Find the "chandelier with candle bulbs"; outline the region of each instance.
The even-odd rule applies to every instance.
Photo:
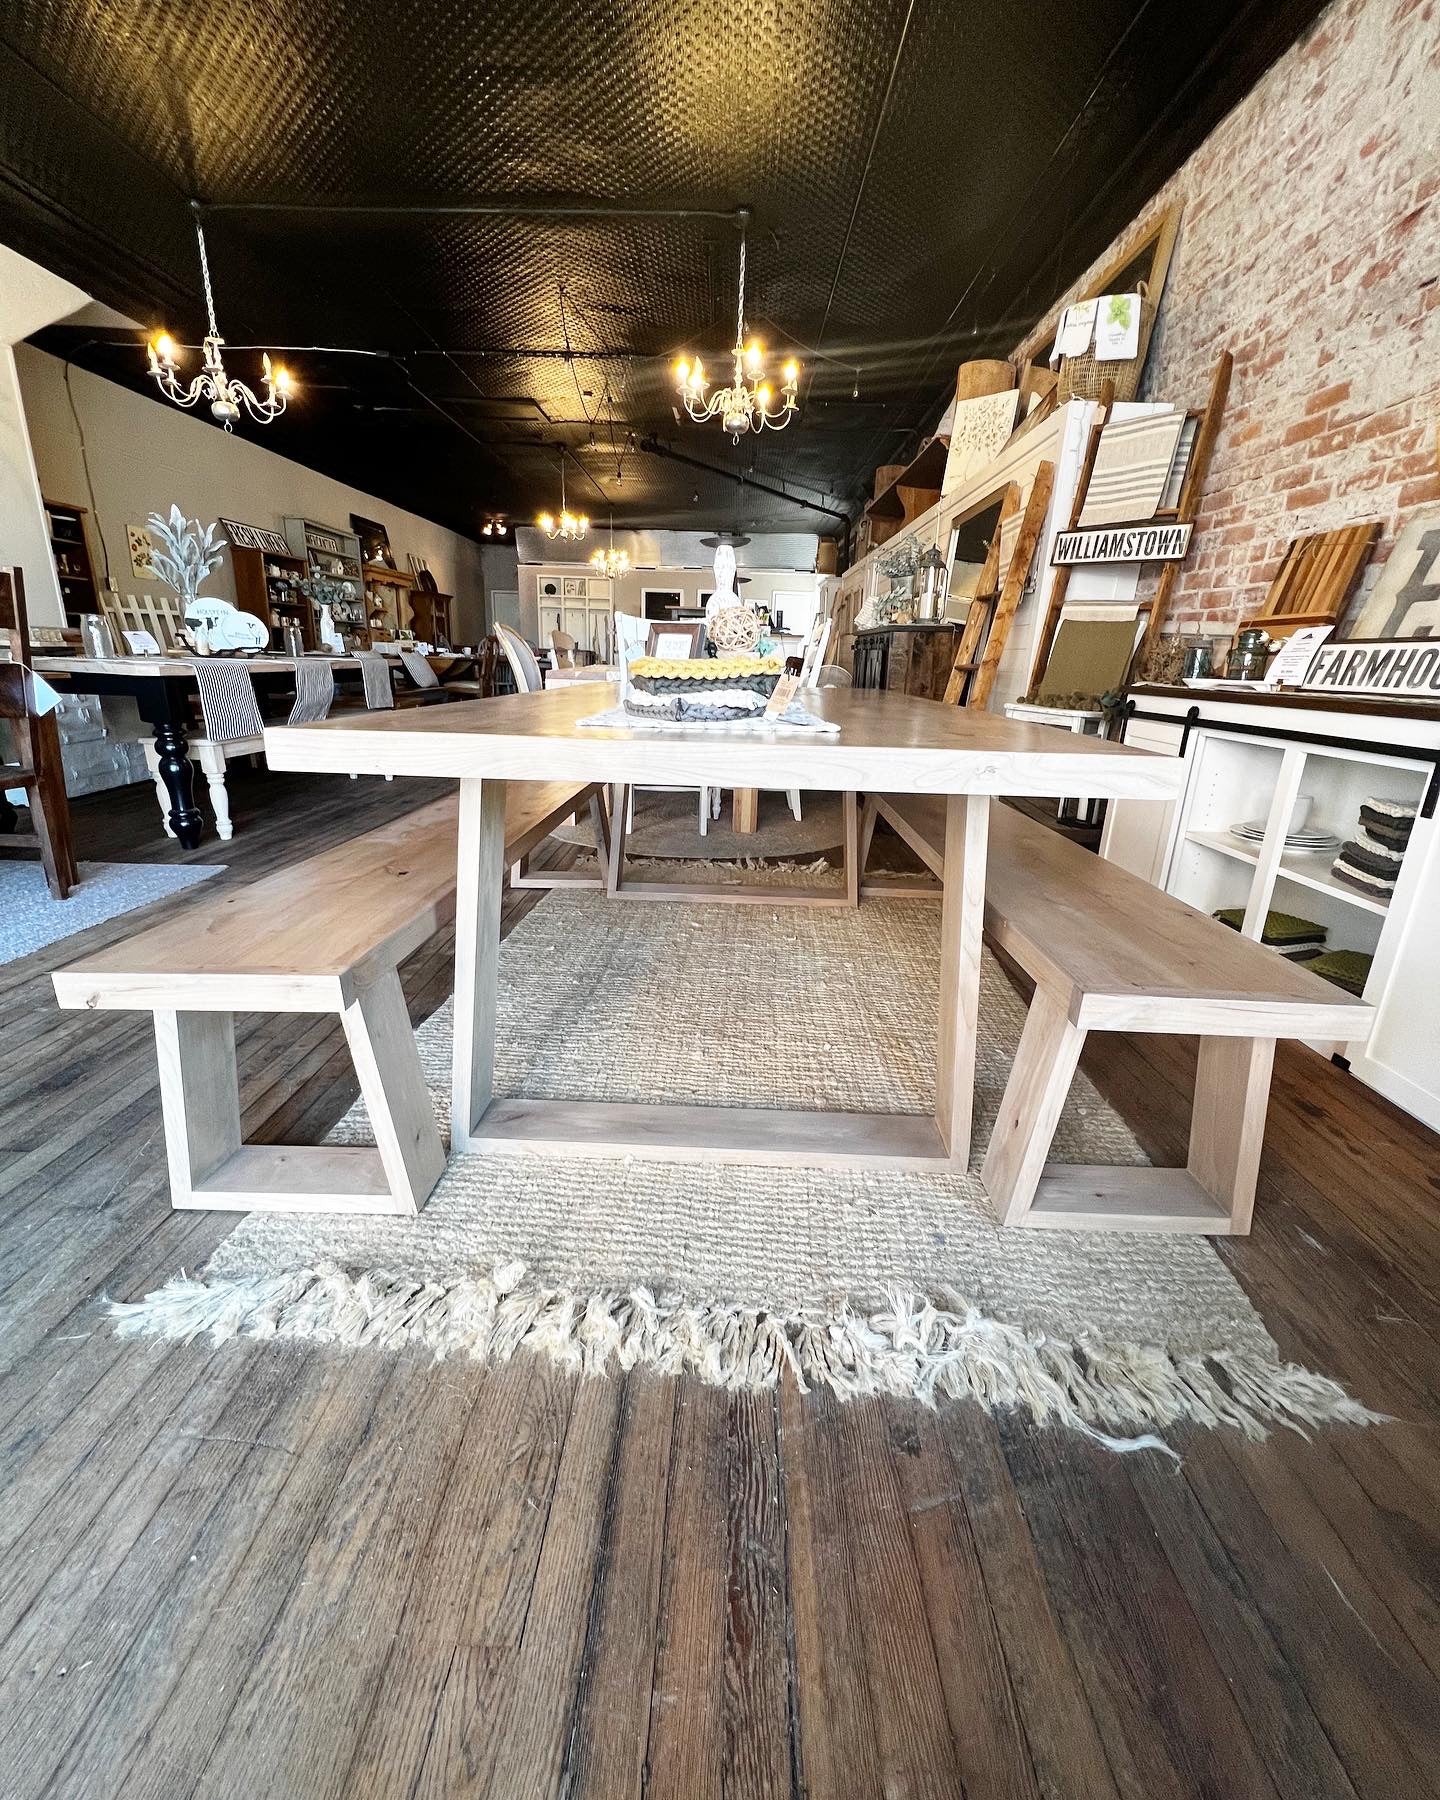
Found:
[[[222,357],[224,342],[218,330],[203,227],[197,215],[195,225],[209,329],[202,346],[203,369],[184,385],[179,374],[179,347],[169,333],[161,332],[148,344],[149,372],[167,398],[182,408],[191,408],[203,400],[209,401],[211,416],[229,432],[240,415],[242,406],[258,423],[269,423],[283,414],[293,389],[292,379],[284,366],[273,366],[268,352],[262,356],[264,399],[260,399],[246,383],[227,374]]]
[[[595,550],[590,559],[591,566],[601,575],[613,579],[627,573],[630,567],[630,561],[627,551],[610,548]]]
[[[690,418],[702,423],[717,417],[736,442],[748,431],[779,430],[787,426],[796,411],[800,364],[792,357],[782,366],[780,396],[766,374],[762,347],[757,340],[745,341],[746,238],[742,224],[739,258],[736,340],[732,351],[733,369],[731,384],[712,391],[700,358],[681,357],[674,366],[678,392]]]
[[[547,511],[541,512],[536,519],[536,526],[552,541],[577,541],[587,534],[589,523],[587,515],[570,513],[566,505],[565,486],[565,453],[562,447],[560,454],[561,494],[561,509],[558,517]]]

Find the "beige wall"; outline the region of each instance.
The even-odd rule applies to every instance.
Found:
[[[456,641],[476,643],[484,628],[481,544],[309,469],[269,449],[72,366],[70,384],[85,437],[94,491],[90,550],[103,580],[102,534],[114,583],[122,592],[163,588],[154,578],[142,582],[131,573],[125,527],[177,502],[187,516],[207,521],[222,516],[280,530],[284,516],[302,516],[348,529],[351,511],[385,524],[400,567],[410,552],[424,557],[442,589],[456,595]],[[51,499],[91,507],[76,426],[67,401],[61,360],[22,344],[15,350],[21,393],[42,491]],[[217,597],[234,598],[228,556],[206,586]],[[60,623],[32,608],[34,623]],[[283,422],[274,428],[283,443]]]
[[[31,333],[76,311],[87,299],[82,291],[0,244],[0,567],[18,566],[25,572],[28,615],[38,623],[58,622],[61,605],[38,478],[27,432],[18,372],[11,348]]]

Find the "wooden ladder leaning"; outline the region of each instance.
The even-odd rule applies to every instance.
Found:
[[[1049,508],[1055,467],[1048,461],[1037,466],[1003,582],[998,581],[1001,544],[1007,523],[1021,509],[1021,485],[1014,481],[1007,487],[976,595],[972,600],[957,647],[944,696],[945,703],[983,709],[988,703]]]

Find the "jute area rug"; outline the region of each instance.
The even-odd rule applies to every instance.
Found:
[[[416,1219],[251,1214],[223,1241],[205,1271],[116,1310],[120,1330],[185,1337],[275,1333],[352,1347],[421,1345],[438,1356],[509,1357],[523,1346],[590,1373],[644,1365],[742,1389],[771,1386],[784,1375],[849,1396],[880,1393],[1016,1407],[1130,1447],[1180,1420],[1246,1430],[1369,1417],[1333,1381],[1283,1362],[1260,1318],[1208,1242],[1200,1238],[997,1229],[975,1175],[809,1171],[620,1158],[604,1161],[514,1155],[457,1157]],[[934,1105],[939,909],[932,900],[868,901],[859,911],[614,902],[588,891],[552,892],[502,945],[497,1092],[548,1098],[926,1112]],[[982,992],[977,1167],[1022,1026],[1023,1005],[998,966],[986,959]],[[1082,1076],[1061,1119],[1054,1155],[1071,1162],[1144,1162],[1139,1144]],[[446,1126],[451,1030],[447,1008],[417,1034],[437,1110]],[[357,1105],[332,1135],[363,1142],[367,1121]]]

